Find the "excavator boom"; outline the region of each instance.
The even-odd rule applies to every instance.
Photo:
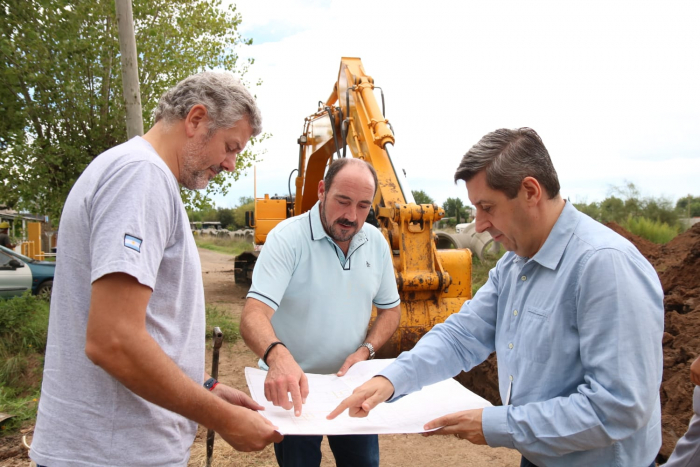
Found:
[[[298,140],[299,156],[293,194],[279,199],[271,199],[268,195],[255,199],[254,221],[249,224],[255,228],[255,242],[258,248],[263,245],[268,232],[278,223],[288,217],[306,212],[316,203],[318,182],[323,179],[327,167],[334,157],[354,157],[364,160],[373,166],[378,175],[378,187],[368,221],[380,229],[392,251],[395,276],[401,299],[402,318],[399,328],[389,341],[377,354],[382,357],[395,357],[402,351],[409,350],[433,326],[459,310],[464,302],[471,298],[471,252],[467,249],[437,250],[433,224],[444,216],[444,210],[435,204],[415,204],[401,168],[396,166],[388,151],[395,141],[392,126],[385,117],[383,91],[381,108],[375,97],[374,79],[367,75],[359,58],[342,58],[338,78],[328,99],[319,103],[319,110],[305,119],[303,132]],[[237,279],[250,277],[249,271],[240,272],[254,264],[254,253],[237,258]]]

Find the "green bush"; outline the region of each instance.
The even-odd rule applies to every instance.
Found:
[[[24,354],[32,352],[44,352],[45,348],[48,329],[49,304],[27,291],[24,295],[5,300],[0,300],[0,356],[4,353],[15,354]]]
[[[480,260],[477,255],[474,254],[472,258],[472,295],[475,295],[478,290],[487,282],[490,270],[494,267],[500,258],[507,252],[502,246],[497,253],[486,252],[483,261]]]
[[[644,217],[630,217],[621,225],[627,230],[634,234],[658,244],[663,244],[667,243],[679,234],[679,226],[671,226],[665,222],[651,220]]]
[[[43,354],[45,350],[48,327],[49,304],[28,292],[22,296],[0,301],[0,412],[11,414],[15,416],[1,423],[2,434],[8,434],[17,431],[25,421],[32,420],[36,413],[36,403],[40,393]]]

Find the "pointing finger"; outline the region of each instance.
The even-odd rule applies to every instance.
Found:
[[[357,395],[351,395],[340,403],[326,418],[329,420],[335,419],[339,415],[345,410],[355,404],[355,400],[358,404],[362,399],[362,397]]]

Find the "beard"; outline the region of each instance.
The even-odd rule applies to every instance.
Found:
[[[328,223],[325,210],[325,203],[321,201],[320,210],[320,217],[325,231],[335,242],[347,242],[359,231],[358,222],[352,222],[345,218],[340,218],[335,220],[332,225]],[[355,227],[352,230],[344,231],[340,229],[340,225],[347,227]]]
[[[180,172],[180,184],[186,188],[192,190],[197,190],[206,188],[210,180],[224,169],[221,165],[202,168],[202,166],[209,157],[205,150],[207,144],[210,138],[204,138],[198,142],[188,141],[183,149],[182,164]],[[214,171],[214,176],[209,171],[209,170]]]

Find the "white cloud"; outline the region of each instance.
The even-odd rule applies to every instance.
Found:
[[[700,53],[699,2],[520,2],[514,1],[480,2],[339,1],[245,0],[236,3],[243,17],[243,34],[254,39],[254,45],[241,50],[239,54],[256,58],[248,80],[263,79],[263,85],[255,90],[263,112],[265,129],[274,135],[265,145],[268,152],[258,167],[258,195],[287,193],[287,176],[297,164],[298,148],[296,141],[301,132],[304,118],[317,110],[317,101],[326,99],[331,92],[342,56],[360,56],[368,74],[384,89],[388,117],[397,133],[394,151],[403,157],[413,189],[423,189],[440,202],[453,195],[467,200],[465,188],[452,185],[452,175],[462,155],[486,133],[500,127],[531,126],[542,136],[560,175],[563,194],[574,199],[602,200],[610,185],[621,185],[629,179],[648,195],[678,198],[689,193],[700,194],[700,141],[697,137],[700,126]],[[219,205],[231,205],[241,196],[252,194],[252,170]]]

